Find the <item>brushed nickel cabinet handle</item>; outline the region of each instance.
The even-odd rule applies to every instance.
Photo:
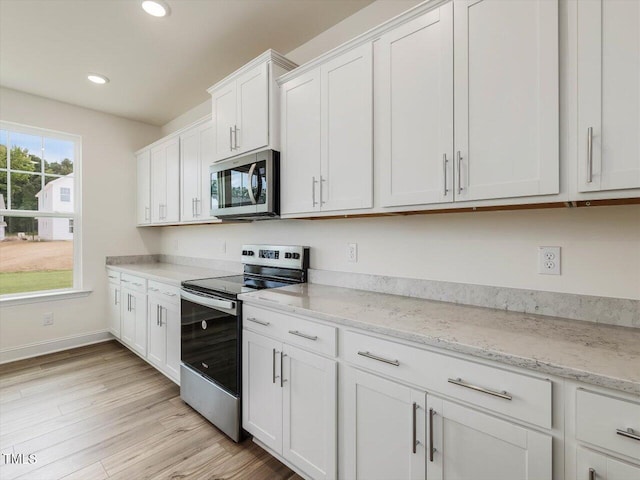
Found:
[[[312,207],[315,207],[317,203],[315,199],[316,185],[316,183],[318,183],[315,176],[312,176]]]
[[[259,320],[254,317],[247,317],[247,320],[251,322],[259,324],[265,326],[269,326],[271,322],[267,322]]]
[[[512,400],[512,396],[505,391],[500,392],[492,390],[464,382],[460,377],[455,379],[449,378],[448,382],[459,386],[467,388],[494,396],[508,400]]]
[[[461,151],[458,150],[456,155],[457,167],[457,172],[458,190],[458,194],[461,194],[463,189],[462,185],[461,168],[461,164],[462,160]]]
[[[446,153],[444,154],[443,155],[443,161],[444,181],[444,196],[448,196],[448,184],[447,179],[448,161]]]
[[[276,382],[276,357],[275,359],[277,351],[274,347],[272,350],[272,383],[275,384]]]
[[[400,364],[398,360],[391,360],[372,354],[368,351],[358,351],[357,353],[358,355],[385,363],[390,364],[395,366],[399,366]]]
[[[636,433],[633,428],[627,428],[626,430],[618,429],[616,430],[616,434],[624,437],[638,441],[640,441],[640,434]]]
[[[591,468],[589,468],[589,480],[596,480],[596,473],[595,469]]]
[[[233,149],[232,136],[233,138],[233,129],[230,125],[229,130],[229,146],[231,152]]]
[[[284,356],[287,356],[284,354],[285,353],[281,351],[280,354],[280,386],[282,389],[285,381],[284,379],[283,362]]]
[[[413,402],[412,407],[412,453],[416,455],[417,438],[416,413],[418,407],[416,402]]]
[[[297,336],[314,341],[315,341],[319,338],[317,336],[313,336],[306,334],[300,332],[296,330],[289,330],[288,333],[293,335]]]
[[[587,136],[587,183],[592,183],[593,177],[593,127],[588,127]]]
[[[436,414],[435,410],[431,407],[429,410],[429,461],[432,462],[434,461],[434,452],[436,452],[436,449],[434,448],[433,441],[433,419]]]
[[[238,142],[238,129],[237,125],[234,125],[234,149],[239,149],[240,147],[239,143]]]
[[[326,201],[323,200],[323,182],[326,182],[326,179],[322,177],[322,174],[320,177],[320,205],[326,204]]]

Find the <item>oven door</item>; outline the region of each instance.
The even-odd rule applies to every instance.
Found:
[[[276,199],[277,177],[277,152],[269,150],[237,159],[228,160],[215,165],[210,168],[211,176],[211,214],[221,218],[228,217],[275,216],[279,213]]]
[[[198,372],[234,396],[240,397],[240,342],[241,326],[239,305],[234,301],[222,298],[216,298],[195,293],[182,289],[181,294],[181,353],[182,361],[185,365]]]

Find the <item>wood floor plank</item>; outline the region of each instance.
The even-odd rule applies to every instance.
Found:
[[[5,480],[23,479],[36,480],[89,480],[200,479],[302,480],[296,474],[249,440],[237,445],[182,401],[176,385],[117,342],[107,342],[0,366],[0,450],[4,453],[36,453],[36,464],[0,464],[0,479]]]

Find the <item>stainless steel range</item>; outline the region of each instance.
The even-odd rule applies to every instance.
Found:
[[[241,344],[242,321],[241,302],[236,298],[239,294],[267,288],[273,288],[306,282],[307,271],[309,263],[309,248],[296,246],[243,245],[242,259],[245,274],[188,281],[182,283],[181,296],[181,398],[235,441],[242,439],[241,421]]]

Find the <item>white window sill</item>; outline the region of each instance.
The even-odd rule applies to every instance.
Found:
[[[30,304],[35,303],[47,302],[71,299],[85,297],[92,293],[92,290],[65,290],[41,292],[28,292],[20,294],[12,294],[0,296],[0,307]]]

